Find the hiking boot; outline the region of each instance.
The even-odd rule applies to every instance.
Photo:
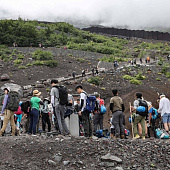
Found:
[[[149,138],[148,133],[147,135],[146,133],[145,138]],[[142,138],[143,138],[143,137],[142,136]]]
[[[143,136],[142,139],[145,140],[145,136]]]
[[[126,137],[123,135],[121,135],[120,138],[123,139]]]
[[[134,139],[139,139],[141,137],[138,135],[139,134],[135,135]]]

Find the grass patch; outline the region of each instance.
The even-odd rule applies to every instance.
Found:
[[[97,75],[97,77],[92,77],[88,79],[89,84],[90,83],[98,86],[100,83],[100,79]]]
[[[141,85],[143,83],[141,81],[134,78],[129,81],[131,84]]]
[[[156,78],[157,81],[161,81],[161,79],[160,78]]]
[[[22,60],[21,59],[17,59],[13,61],[15,66],[16,65],[23,63],[22,62]]]
[[[27,69],[29,67],[23,66],[19,66],[18,69]]]
[[[134,78],[132,76],[126,75],[122,77],[124,78],[122,79],[131,80]]]

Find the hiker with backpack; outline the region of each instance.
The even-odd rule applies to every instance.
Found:
[[[87,106],[88,106],[87,97],[89,100],[87,93],[84,91],[82,86],[80,85],[78,85],[75,89],[78,94],[79,92],[80,96],[80,107],[79,116],[81,116],[82,120],[83,128],[84,126],[85,137],[91,137],[92,135],[92,129],[90,119],[90,113],[94,112],[92,111],[94,110],[90,110]],[[92,104],[95,108],[95,101],[93,102],[92,100],[91,103],[94,103],[94,105]]]
[[[17,111],[19,104],[19,98],[16,92],[10,92],[10,88],[8,87],[6,87],[5,89],[4,87],[5,95],[3,102],[3,105],[1,113],[1,116],[5,115],[4,116],[3,125],[1,130],[0,131],[0,135],[1,137],[4,132],[6,128],[9,121],[10,121],[10,123],[12,130],[12,136],[15,136],[15,128],[14,115],[14,111]]]
[[[133,112],[137,112],[136,113],[133,124],[134,134],[134,139],[136,139],[140,138],[139,134],[138,133],[138,123],[140,123],[142,128],[142,139],[145,140],[145,134],[146,130],[145,123],[146,116],[148,115],[148,105],[146,101],[144,100],[142,100],[142,93],[138,92],[135,95],[135,97],[134,106],[131,106],[131,115]]]
[[[124,134],[123,116],[124,109],[124,105],[122,100],[118,95],[118,91],[119,90],[116,89],[112,90],[113,97],[110,100],[110,109],[112,113],[112,123],[114,126],[115,130],[115,134],[114,139],[120,138],[123,139],[125,137]]]
[[[165,131],[170,134],[170,100],[167,98],[165,98],[167,97],[163,94],[160,95],[160,99],[158,113],[161,113],[161,115],[163,122]]]
[[[44,105],[41,105],[41,110],[40,111],[42,118],[42,128],[43,132],[45,132],[46,124],[47,122],[48,126],[48,132],[52,131],[51,130],[51,124],[49,116],[50,114],[48,106],[49,103],[50,105],[50,100],[47,98],[46,97],[43,101]]]
[[[62,136],[63,135],[69,135],[69,131],[66,124],[64,117],[65,113],[65,108],[68,103],[68,95],[67,90],[65,86],[58,86],[57,83],[58,85],[58,80],[54,80],[56,79],[52,80],[51,81],[52,88],[51,91],[51,97],[52,111],[55,116],[55,126],[56,130],[59,130]]]
[[[17,128],[17,131],[20,131],[18,132],[22,131],[21,127],[22,113],[23,113],[21,109],[21,106],[22,102],[20,102],[19,105],[18,110],[13,113],[16,115],[17,120],[16,124]]]
[[[105,113],[101,112],[101,107],[104,106],[104,100],[102,99],[100,99],[100,94],[96,92],[95,94],[94,92],[94,94],[96,98],[96,105],[95,109],[93,113],[94,117],[93,115],[93,125],[94,129],[93,130],[93,134],[96,135],[96,131],[98,130],[98,125],[101,131],[102,129],[103,131],[103,114]]]
[[[44,104],[39,97],[41,94],[42,93],[37,90],[34,90],[33,92],[33,96],[30,101],[31,105],[31,110],[29,114],[30,119],[29,130],[29,134],[32,134],[32,136],[36,136],[36,128],[39,116],[40,105],[44,105]]]

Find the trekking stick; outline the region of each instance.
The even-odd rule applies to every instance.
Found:
[[[129,102],[130,108],[131,120],[132,132],[132,140],[134,138],[133,125],[133,121],[131,111],[132,111],[131,108],[131,102]]]

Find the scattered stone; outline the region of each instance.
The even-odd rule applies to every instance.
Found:
[[[54,157],[54,161],[59,163],[62,159],[62,156],[60,155],[55,155]]]
[[[63,163],[65,166],[69,164],[71,162],[69,161],[63,161]]]
[[[114,170],[123,170],[123,168],[121,167],[115,167]]]
[[[1,81],[8,81],[10,78],[8,74],[3,74],[1,77]]]
[[[113,161],[118,163],[122,163],[122,160],[116,156],[114,156],[109,153],[106,155],[101,157],[101,158],[103,161],[107,161],[112,162]]]
[[[54,160],[49,160],[48,163],[53,166],[56,166],[57,165],[56,162],[52,161]]]

